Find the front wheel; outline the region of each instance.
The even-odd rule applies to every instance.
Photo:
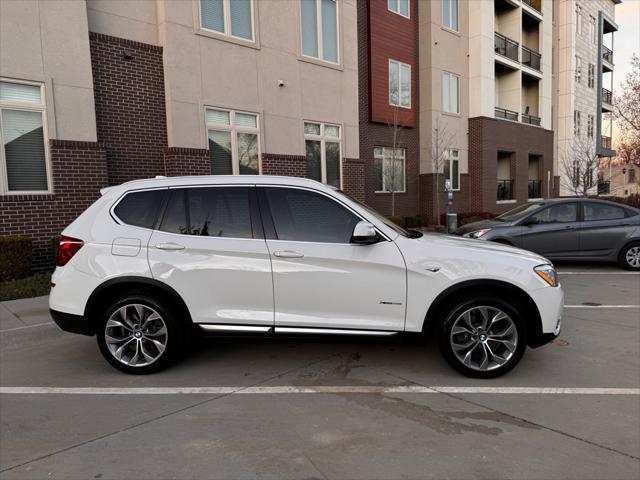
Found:
[[[490,297],[478,297],[457,303],[449,310],[440,333],[440,347],[447,362],[457,370],[467,376],[475,378],[494,378],[502,375],[513,369],[523,356],[526,345],[526,328],[517,308],[501,300]]]
[[[619,263],[622,268],[635,271],[640,271],[640,242],[634,242],[624,247],[621,251],[619,255]]]

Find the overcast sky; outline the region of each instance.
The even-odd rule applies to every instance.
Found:
[[[614,78],[614,86],[617,88],[620,82],[624,80],[626,74],[630,69],[631,57],[633,53],[640,54],[640,0],[623,0],[623,3],[616,6],[615,15],[615,20],[619,28],[618,32],[614,33],[614,59],[615,63]]]

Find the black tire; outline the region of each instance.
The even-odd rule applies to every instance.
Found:
[[[129,374],[149,374],[162,370],[175,361],[182,352],[185,341],[186,331],[184,325],[180,323],[174,309],[167,303],[151,296],[143,294],[131,294],[115,299],[104,311],[96,326],[96,333],[99,349],[106,360],[115,368]],[[166,330],[166,337],[161,335],[151,339],[151,335],[147,338],[142,331],[140,340],[134,340],[145,344],[150,357],[157,356],[156,360],[150,361],[142,357],[139,366],[127,364],[125,355],[122,361],[117,359],[111,349],[121,346],[124,342],[116,344],[112,342],[108,344],[106,339],[107,321],[115,314],[113,320],[120,321],[122,313],[115,313],[125,306],[125,311],[133,310],[134,320],[139,309],[148,314],[147,308],[158,314]],[[162,351],[152,344],[153,340],[157,340],[166,345]],[[131,329],[121,329],[122,335],[128,335]],[[158,320],[152,322],[156,326],[157,330],[154,335],[161,331],[161,326],[157,328]],[[110,334],[114,336],[112,322],[109,327]],[[145,350],[144,345],[141,350]],[[144,307],[135,307],[135,305]],[[132,356],[129,360],[133,360]]]
[[[441,352],[448,363],[459,372],[471,378],[494,378],[505,374],[515,367],[523,356],[527,343],[527,329],[518,306],[491,296],[479,296],[466,299],[459,299],[451,304],[445,311],[445,319],[440,330],[439,340]],[[471,324],[481,318],[481,310],[485,307],[492,317],[494,311],[500,311],[507,315],[507,319],[497,320],[493,328],[498,329],[507,327],[512,324],[516,334],[516,340],[509,344],[516,344],[512,352],[508,351],[505,343],[485,337],[481,342],[481,334],[487,335],[501,333],[491,329],[473,335],[465,332],[457,333],[452,338],[452,330],[457,321],[467,312],[471,312]],[[487,366],[492,368],[481,369],[481,365],[467,365],[457,356],[466,354],[469,350],[459,349],[458,354],[454,351],[453,342],[458,340],[462,334],[462,342],[475,342],[476,346],[468,349],[473,350],[469,361],[477,359],[477,363],[481,363],[481,359],[486,355],[490,360]],[[492,357],[486,354],[485,345],[489,345],[489,351],[501,355]],[[498,358],[502,361],[504,356],[509,358],[501,365],[493,359]],[[460,322],[455,330],[460,331]]]
[[[635,271],[640,271],[640,264],[636,265],[632,265],[627,257],[628,253],[633,249],[634,253],[640,251],[640,242],[632,242],[622,248],[619,254],[618,258],[618,262],[621,268],[628,270]]]

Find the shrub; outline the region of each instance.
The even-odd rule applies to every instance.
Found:
[[[636,193],[625,197],[621,197],[615,196],[611,197],[605,196],[595,196],[590,198],[595,198],[599,199],[612,201],[634,207],[640,209],[640,193]]]
[[[398,216],[387,216],[387,218],[396,224],[401,227],[404,227],[405,223],[405,221],[404,217]]]
[[[422,227],[423,224],[422,217],[418,215],[414,216],[406,217],[404,219],[404,224],[405,228],[417,228]]]
[[[4,236],[0,238],[0,281],[13,280],[26,277],[30,274],[32,262],[32,238],[25,236]]]

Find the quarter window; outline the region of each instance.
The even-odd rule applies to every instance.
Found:
[[[212,174],[234,175],[241,174],[259,174],[259,159],[260,158],[258,114],[218,109],[206,109],[206,119],[211,169]]]
[[[307,165],[306,166],[307,177],[327,184],[340,189],[341,183],[341,127],[336,125],[311,122],[304,122],[304,132],[306,156]]]
[[[380,147],[374,147],[374,188],[376,192],[405,192],[405,163],[406,151],[404,148]]]
[[[253,24],[253,0],[200,0],[200,14],[201,28],[213,31],[229,36],[251,41],[254,41]]]
[[[447,28],[454,31],[458,32],[458,0],[443,0],[442,4],[443,6],[443,18],[442,25]]]
[[[150,229],[154,228],[159,210],[162,204],[166,190],[152,190],[129,193],[114,208],[113,212],[124,224]]]
[[[443,111],[451,113],[460,113],[459,96],[459,83],[460,81],[459,76],[449,72],[443,72]]]
[[[530,218],[540,223],[562,223],[575,222],[577,219],[577,203],[568,203],[566,204],[559,204],[548,207],[533,215]]]
[[[399,106],[405,108],[411,108],[411,66],[394,60],[389,60],[389,104],[393,106]]]
[[[410,17],[409,8],[409,4],[410,0],[388,0],[388,10],[395,13],[408,18]]]
[[[584,203],[584,220],[587,221],[608,220],[612,220],[625,218],[625,212],[623,208],[618,207],[606,204],[588,203]]]
[[[360,219],[356,215],[334,200],[324,195],[307,190],[284,188],[266,188],[266,196],[271,211],[278,241],[280,240],[327,243],[350,243],[354,227]]]
[[[46,119],[42,85],[26,84],[0,81],[0,193],[35,192],[49,192],[48,167],[45,133]]]
[[[446,153],[444,165],[444,179],[450,181],[452,190],[459,190],[460,188],[459,180],[460,176],[459,169],[459,150],[455,149],[449,149]]]
[[[300,0],[301,17],[301,49],[302,55],[327,61],[335,64],[339,63],[338,20],[338,9],[337,0]]]

